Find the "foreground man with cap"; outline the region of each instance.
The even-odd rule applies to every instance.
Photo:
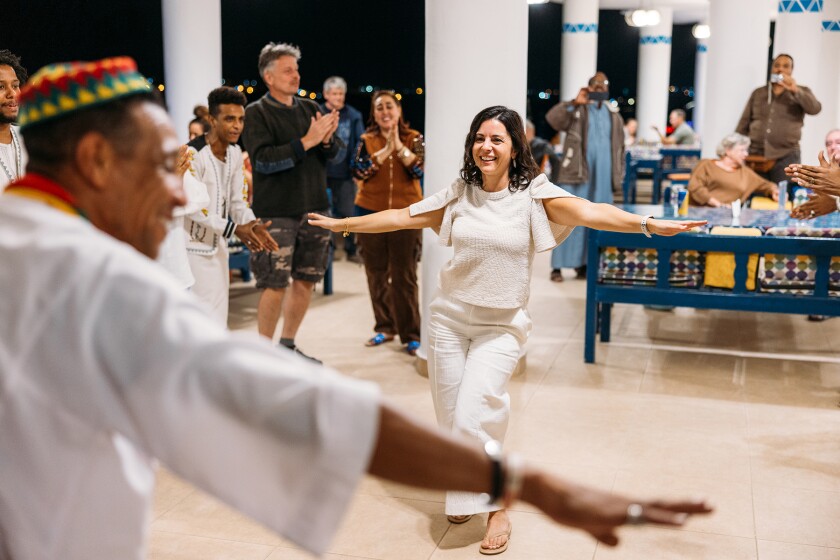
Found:
[[[617,544],[616,527],[626,523],[682,524],[689,514],[711,511],[705,503],[696,501],[639,502],[573,484],[499,453],[491,441],[483,450],[418,424],[381,400],[375,385],[348,379],[258,338],[231,334],[211,320],[202,306],[152,261],[174,209],[185,202],[179,175],[174,171],[179,145],[167,115],[151,96],[132,59],[118,58],[96,62],[53,65],[40,70],[21,92],[21,126],[31,156],[26,175],[9,187],[0,202],[0,369],[0,558],[144,559],[154,481],[153,459],[315,554],[325,552],[364,472],[413,486],[489,493],[490,499],[529,501],[560,523],[583,529],[605,544]]]

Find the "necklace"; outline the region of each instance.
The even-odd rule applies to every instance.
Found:
[[[20,143],[14,128],[10,128],[12,139],[13,156],[15,160],[15,164],[14,173],[6,167],[6,165],[2,158],[0,158],[0,164],[10,183],[16,180],[20,177],[20,172],[22,165],[22,159]]]

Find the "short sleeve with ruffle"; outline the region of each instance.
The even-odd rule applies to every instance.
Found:
[[[552,249],[563,242],[570,234],[574,227],[554,223],[549,220],[543,204],[544,199],[567,197],[575,197],[571,193],[551,183],[543,173],[531,182],[529,190],[532,201],[531,208],[531,233],[536,253]]]
[[[421,214],[445,208],[444,214],[439,231],[436,231],[439,237],[439,244],[446,246],[451,246],[452,211],[454,205],[461,197],[465,190],[466,184],[463,180],[458,179],[447,188],[409,206],[409,212],[412,217]]]

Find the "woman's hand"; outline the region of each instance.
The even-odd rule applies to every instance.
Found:
[[[315,213],[308,213],[308,224],[335,232],[342,232],[344,229],[344,222],[346,218],[340,220]]]
[[[670,236],[689,231],[695,228],[707,224],[706,220],[698,221],[681,221],[657,219],[648,218],[647,227],[650,233],[662,236]]]
[[[399,127],[396,123],[391,129],[390,133],[391,137],[390,141],[393,146],[395,151],[399,153],[404,149],[404,145],[400,139],[399,134]]]

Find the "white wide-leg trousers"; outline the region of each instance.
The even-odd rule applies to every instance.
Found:
[[[508,425],[510,404],[507,384],[517,364],[532,324],[526,308],[498,309],[474,306],[439,293],[430,306],[428,367],[433,399],[438,423],[445,430],[461,434],[482,443],[492,439],[503,442]],[[498,506],[489,504],[477,494],[462,492],[447,492],[445,509],[446,515],[465,515],[498,510]]]

